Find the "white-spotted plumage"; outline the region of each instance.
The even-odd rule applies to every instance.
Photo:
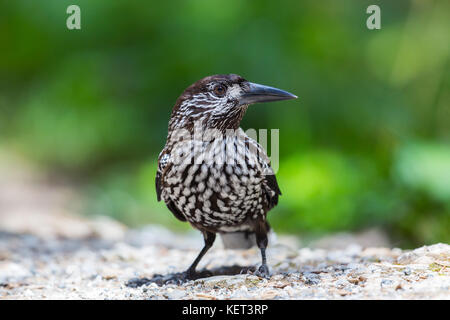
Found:
[[[207,142],[195,140],[167,144],[160,157],[165,161],[160,161],[159,171],[164,173],[161,183],[161,198],[166,202],[172,202],[187,221],[194,225],[200,225],[219,232],[227,232],[247,230],[251,230],[251,224],[247,223],[249,218],[254,219],[265,219],[266,212],[270,206],[267,199],[267,193],[273,196],[275,192],[271,190],[266,181],[265,170],[269,168],[267,155],[261,146],[245,134],[240,127],[233,135],[228,134],[222,139],[216,139]],[[177,163],[178,159],[172,159],[171,155],[179,152],[190,156],[192,163],[186,164],[184,157],[182,163]],[[196,155],[193,150],[201,153],[205,150],[209,150],[210,157],[203,157],[201,164],[195,164]],[[223,162],[224,158],[229,162]]]

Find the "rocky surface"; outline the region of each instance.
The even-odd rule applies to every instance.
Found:
[[[361,247],[357,244],[350,244],[341,249],[322,249],[296,248],[288,238],[281,238],[269,248],[268,257],[272,275],[271,279],[263,279],[250,274],[242,274],[231,276],[219,275],[177,285],[171,284],[160,287],[154,283],[133,288],[126,285],[129,280],[135,278],[150,278],[155,274],[164,274],[182,271],[192,262],[202,245],[202,240],[198,234],[178,235],[157,227],[148,227],[138,231],[127,231],[119,241],[116,237],[72,239],[45,238],[14,233],[0,232],[0,299],[450,299],[450,246],[446,244],[437,244],[408,251],[398,249]],[[255,266],[259,264],[259,253],[256,248],[244,251],[223,249],[218,241],[201,263],[201,267],[212,269],[225,265]]]

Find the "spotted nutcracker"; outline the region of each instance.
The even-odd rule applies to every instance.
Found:
[[[215,241],[216,233],[220,234],[228,240],[248,238],[253,234],[262,256],[262,264],[257,271],[258,275],[267,277],[269,272],[266,262],[265,250],[268,243],[267,235],[270,228],[266,218],[267,212],[278,203],[278,197],[281,193],[275,176],[264,149],[255,141],[246,135],[240,127],[240,122],[250,104],[273,101],[295,99],[296,95],[271,87],[252,83],[235,74],[208,76],[194,83],[185,90],[175,103],[169,123],[167,141],[158,159],[158,167],[156,175],[156,188],[158,201],[163,199],[169,209],[179,220],[188,222],[203,233],[205,244],[199,255],[183,275],[184,279],[196,279],[198,275],[195,269],[201,259]]]

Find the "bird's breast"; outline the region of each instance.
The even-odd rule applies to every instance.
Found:
[[[250,217],[255,218],[259,215],[264,215],[262,185],[263,176],[257,157],[257,152],[250,150],[245,142],[238,139],[211,141],[206,143],[202,141],[193,141],[189,144],[179,144],[172,149],[170,157],[177,157],[178,163],[171,160],[172,164],[165,173],[163,183],[162,197],[166,202],[171,200],[191,223],[218,228],[229,229],[241,224]]]

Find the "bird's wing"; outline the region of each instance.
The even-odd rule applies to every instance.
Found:
[[[263,191],[266,197],[268,205],[268,210],[272,209],[274,207],[278,204],[278,198],[280,194],[281,196],[281,192],[279,188],[275,174],[274,175],[273,170],[268,163],[267,166],[265,170],[266,174],[265,172],[263,183]]]
[[[264,148],[255,141],[249,138],[248,139],[248,146],[252,145],[256,149],[258,162],[261,173],[264,175],[263,184],[263,191],[267,199],[268,211],[278,204],[278,198],[281,193],[275,174],[270,164],[270,160],[265,151]]]
[[[155,180],[155,185],[157,196],[157,201],[160,201],[161,199],[162,190],[164,174],[170,165],[170,154],[163,150],[160,154],[158,160],[158,167]],[[168,209],[172,212],[175,217],[181,221],[185,222],[186,220],[185,216],[181,213],[172,201],[164,199],[165,202]]]
[[[161,182],[162,175],[160,171],[158,170],[156,174],[155,182],[155,186],[157,195],[157,200],[158,202],[161,201],[161,193],[162,189]]]
[[[157,201],[161,200],[162,187],[162,183],[163,175],[169,163],[170,155],[167,151],[165,147],[159,155],[158,160],[158,166],[156,175],[155,184],[157,196]]]
[[[271,174],[273,175],[267,175],[265,176],[264,185],[265,192],[268,202],[268,209],[272,209],[274,207],[278,204],[278,198],[280,194],[281,196],[281,192],[279,188],[275,174]]]

